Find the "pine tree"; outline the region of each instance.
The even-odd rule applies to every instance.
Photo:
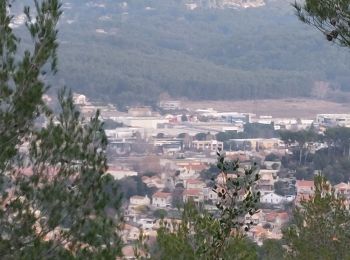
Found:
[[[350,252],[348,246],[350,242],[350,213],[346,208],[344,198],[336,194],[329,184],[323,176],[317,176],[315,179],[315,193],[311,199],[307,201],[305,200],[301,202],[301,206],[296,208],[293,214],[293,222],[284,232],[284,237],[289,249],[288,251],[291,258],[302,259],[350,259]]]
[[[350,13],[349,6],[350,2],[347,0],[307,0],[301,4],[297,2],[293,5],[296,11],[297,15],[301,21],[314,27],[323,33],[328,41],[332,41],[346,47],[350,47]]]
[[[89,120],[84,120],[73,103],[72,93],[64,89],[58,92],[58,101],[60,109],[58,114],[53,112],[43,101],[43,95],[50,88],[44,78],[45,73],[55,74],[57,70],[57,24],[61,15],[61,5],[58,0],[34,0],[34,11],[27,7],[23,10],[26,16],[26,27],[32,39],[33,48],[25,51],[23,55],[19,52],[20,42],[11,28],[13,18],[10,14],[13,1],[0,1],[0,254],[2,259],[57,259],[64,258],[112,259],[121,254],[121,240],[118,232],[121,224],[121,215],[119,210],[121,201],[117,186],[110,175],[106,174],[107,168],[106,152],[107,140],[98,112]],[[38,126],[38,120],[47,122],[45,127]]]

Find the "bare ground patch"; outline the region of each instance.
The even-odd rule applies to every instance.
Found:
[[[346,103],[337,103],[329,101],[312,99],[281,99],[279,100],[233,101],[184,101],[183,106],[192,110],[201,109],[212,108],[220,112],[247,112],[259,115],[270,115],[274,117],[286,117],[309,118],[315,118],[316,114],[327,113],[350,113],[350,104]]]

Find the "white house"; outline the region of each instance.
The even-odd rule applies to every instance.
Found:
[[[161,192],[156,192],[152,197],[152,204],[153,206],[162,208],[171,207],[172,197],[171,193]]]
[[[264,195],[260,198],[260,202],[263,203],[268,204],[272,204],[276,205],[284,203],[285,199],[284,197],[274,193],[269,193]]]
[[[223,148],[223,142],[222,142],[215,140],[210,140],[200,141],[196,140],[192,142],[192,147],[197,150],[207,150],[214,151],[214,152],[218,150],[218,149],[222,150]]]
[[[137,206],[144,206],[142,205],[146,206],[150,205],[151,201],[150,199],[147,195],[143,197],[144,196],[139,196],[135,195],[135,196],[130,197],[130,204]]]
[[[111,175],[114,179],[119,180],[123,178],[133,176],[137,176],[138,174],[138,173],[129,169],[113,167],[114,166],[110,166],[107,171],[107,173],[111,174]]]
[[[81,94],[73,93],[73,100],[74,104],[79,105],[85,105],[87,104],[87,100],[86,96]]]

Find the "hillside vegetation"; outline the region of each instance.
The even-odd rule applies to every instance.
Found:
[[[284,1],[267,2],[264,7],[241,9],[204,9],[186,10],[185,1],[173,0],[142,0],[118,1],[76,1],[64,4],[64,14],[60,27],[60,77],[66,79],[57,83],[63,85],[66,80],[75,90],[97,98],[111,101],[121,107],[133,104],[154,104],[162,93],[167,93],[174,97],[186,97],[193,100],[209,99],[214,100],[227,100],[273,98],[309,96],[315,81],[329,81],[334,88],[347,91],[349,87],[350,78],[349,74],[350,56],[338,48],[329,48],[329,44],[316,32],[297,21],[289,3]]]

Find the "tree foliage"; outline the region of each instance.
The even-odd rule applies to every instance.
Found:
[[[61,3],[57,0],[34,0],[34,10],[25,6],[26,27],[31,38],[33,47],[24,51],[21,57],[19,41],[10,26],[13,19],[9,12],[12,1],[0,1],[0,8],[0,164],[0,256],[5,259],[31,259],[86,258],[112,259],[121,254],[121,240],[118,233],[120,226],[120,196],[118,188],[110,175],[106,174],[107,168],[106,154],[107,140],[102,124],[99,119],[99,112],[89,120],[83,119],[73,103],[72,93],[64,89],[58,93],[59,113],[55,113],[44,103],[42,97],[49,87],[44,77],[48,72],[54,75],[57,69],[57,24],[61,15]],[[39,124],[39,120],[47,123],[44,127]]]
[[[328,41],[332,41],[337,43],[343,46],[350,47],[350,13],[349,6],[350,2],[347,0],[323,0],[319,1],[315,0],[308,0],[302,4],[295,2],[294,7],[298,16],[301,21],[312,26],[316,28],[323,33]]]
[[[289,248],[290,257],[298,259],[348,259],[350,256],[348,246],[350,239],[350,214],[345,205],[345,198],[336,194],[324,177],[319,175],[315,179],[315,192],[311,199],[301,201],[301,205],[294,210],[293,217],[293,223],[284,232],[284,238]]]
[[[296,170],[295,176],[299,179],[313,179],[314,175],[314,171],[321,171],[332,184],[336,184],[342,182],[346,182],[349,180],[350,176],[348,169],[350,165],[349,149],[350,141],[350,133],[349,128],[343,127],[331,127],[327,129],[323,135],[317,134],[311,130],[303,130],[298,132],[292,131],[280,131],[279,133],[282,139],[293,154],[291,156],[287,155],[282,160],[284,167],[287,168]],[[324,148],[311,152],[313,143],[323,144]]]
[[[285,255],[285,251],[282,245],[284,244],[280,240],[268,239],[267,239],[263,241],[263,245],[259,248],[259,259],[274,260],[278,260],[283,259]]]
[[[186,97],[192,100],[230,100],[310,96],[314,81],[331,82],[330,88],[339,86],[340,90],[349,90],[350,77],[347,70],[350,65],[349,56],[336,48],[328,48],[328,43],[318,39],[317,33],[302,26],[295,18],[288,2],[284,1],[268,1],[264,7],[240,9],[206,9],[198,8],[192,11],[186,9],[183,1],[144,0],[127,2],[126,8],[118,2],[111,0],[104,0],[105,8],[93,6],[82,0],[70,1],[71,9],[65,9],[65,16],[60,25],[62,45],[59,52],[62,68],[59,75],[61,80],[66,80],[75,90],[122,107],[137,104],[156,104],[160,94],[166,92],[175,98]],[[97,33],[95,29],[102,29],[107,33]],[[342,99],[346,96],[340,95]]]

